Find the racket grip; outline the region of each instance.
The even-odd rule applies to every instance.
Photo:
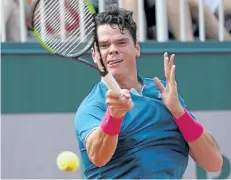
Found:
[[[109,72],[107,75],[102,78],[104,82],[105,82],[109,89],[113,91],[113,92],[119,94],[117,95],[121,95],[121,89],[120,87],[114,78]]]

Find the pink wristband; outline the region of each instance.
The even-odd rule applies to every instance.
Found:
[[[187,111],[186,109],[185,112],[181,117],[177,118],[174,117],[174,119],[183,136],[184,136],[184,139],[188,142],[194,141],[199,138],[202,134],[204,129],[202,125],[195,120],[191,116]]]
[[[119,134],[121,127],[123,119],[123,118],[118,119],[111,116],[108,109],[107,110],[101,122],[100,126],[105,133],[111,136],[115,136]]]

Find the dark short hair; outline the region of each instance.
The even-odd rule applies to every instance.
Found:
[[[97,13],[96,20],[97,26],[101,25],[108,24],[113,28],[115,27],[112,25],[118,25],[118,26],[120,30],[122,34],[125,28],[126,29],[130,32],[130,33],[133,39],[134,43],[135,44],[137,40],[136,34],[137,30],[137,26],[132,16],[133,14],[133,12],[122,8],[119,8],[117,4],[111,4],[113,5],[109,5],[105,11],[98,14]]]

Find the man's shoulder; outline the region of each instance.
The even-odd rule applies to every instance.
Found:
[[[100,103],[105,102],[105,96],[107,89],[103,82],[102,83],[101,81],[94,85],[94,87],[92,89],[84,99],[80,105],[79,109],[82,106],[86,107],[90,105]]]
[[[102,117],[106,110],[105,99],[105,94],[107,90],[103,85],[101,81],[94,86],[90,92],[84,99],[80,104],[77,109],[75,116],[75,127],[80,131],[86,128],[88,128],[92,126],[96,127],[96,125]],[[83,123],[85,127],[82,127]]]

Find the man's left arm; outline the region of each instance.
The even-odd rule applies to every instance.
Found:
[[[217,171],[221,169],[223,164],[223,159],[215,140],[212,136],[199,122],[194,119],[186,109],[186,106],[182,106],[182,104],[179,100],[177,85],[175,78],[175,71],[176,67],[174,64],[175,55],[173,53],[169,59],[167,51],[164,55],[164,69],[166,81],[165,87],[158,77],[154,77],[154,82],[160,91],[162,96],[162,100],[164,104],[172,114],[174,118],[174,120],[185,139],[188,143],[190,148],[190,155],[200,167],[209,172],[213,172]]]
[[[190,152],[189,153],[192,158],[198,165],[204,169],[209,172],[214,172],[219,171],[222,167],[223,163],[223,159],[218,146],[215,140],[211,134],[205,129],[204,130],[201,136],[196,140],[192,142],[188,142],[190,148]]]
[[[218,146],[215,139],[211,134],[209,131],[208,131],[198,122],[182,107],[181,105],[177,111],[173,113],[174,119],[189,145],[190,149],[189,153],[192,158],[200,167],[209,172],[215,172],[219,171],[222,167],[223,163],[223,159]]]

